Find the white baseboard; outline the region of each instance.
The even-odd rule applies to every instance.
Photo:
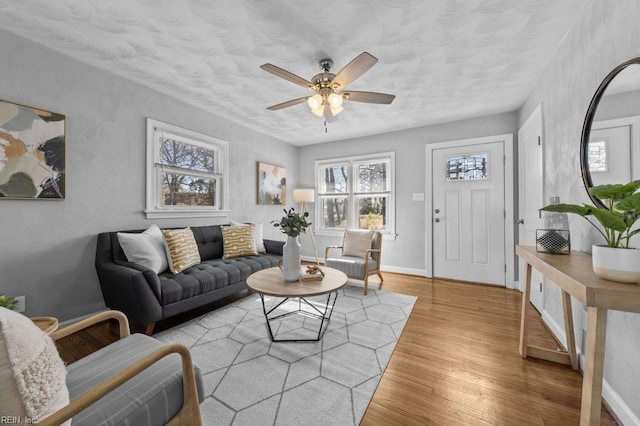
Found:
[[[419,276],[424,277],[426,276],[426,271],[422,269],[408,268],[391,266],[387,265],[382,265],[380,269],[384,272],[389,272],[402,274]],[[311,256],[302,256],[302,261],[315,262],[315,257]],[[324,264],[324,258],[318,258],[319,262]]]
[[[380,269],[384,272],[389,272],[409,275],[413,275],[422,277],[426,277],[426,270],[422,269],[409,268],[389,266],[390,265],[382,265]]]
[[[620,396],[606,380],[603,380],[602,396],[613,413],[616,418],[624,425],[640,425],[640,420]],[[566,332],[545,310],[542,314],[542,319],[558,340],[566,346]],[[580,369],[584,372],[585,366],[585,357],[578,347],[576,348],[578,356]]]
[[[640,418],[634,413],[620,396],[608,383],[606,380],[603,380],[603,386],[602,395],[608,406],[613,413],[616,419],[623,425],[640,425]]]
[[[523,287],[522,289],[520,281],[514,281],[514,285],[513,289],[518,290],[518,291],[523,292]]]

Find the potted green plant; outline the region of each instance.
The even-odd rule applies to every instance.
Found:
[[[611,184],[595,186],[589,189],[589,193],[601,200],[607,208],[598,208],[590,205],[564,204],[556,204],[543,207],[542,211],[574,213],[583,217],[596,228],[605,239],[606,245],[592,245],[592,259],[594,272],[601,277],[610,280],[624,282],[640,282],[640,250],[630,248],[630,239],[640,232],[640,229],[633,229],[640,216],[640,195],[638,191],[640,184],[640,180],[630,182],[626,184]]]
[[[2,294],[0,296],[0,307],[3,307],[12,310],[16,311],[18,306],[18,302],[14,297]]]
[[[274,227],[278,228],[289,237],[283,247],[283,254],[282,263],[283,277],[286,282],[291,282],[298,281],[300,276],[301,256],[301,246],[297,238],[301,233],[305,233],[307,228],[313,223],[307,221],[309,214],[307,211],[302,214],[295,212],[294,208],[290,208],[289,210],[283,209],[285,215],[278,221],[272,221]]]

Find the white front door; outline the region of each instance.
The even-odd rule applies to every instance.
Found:
[[[542,228],[539,209],[544,207],[543,190],[542,119],[541,106],[538,106],[518,132],[519,156],[519,244],[536,246],[536,229]],[[540,313],[543,309],[544,291],[542,274],[533,268],[531,280],[531,302]],[[519,279],[523,289],[525,278],[526,266],[524,261],[520,260],[519,265]]]
[[[432,194],[433,276],[444,278],[500,285],[505,286],[505,171],[504,141],[435,149],[432,153]]]

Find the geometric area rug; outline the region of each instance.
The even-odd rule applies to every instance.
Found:
[[[363,296],[363,288],[347,285],[339,290],[333,313],[326,332],[319,342],[270,342],[259,295],[254,294],[174,328],[154,335],[159,341],[181,343],[189,347],[194,361],[202,372],[206,398],[200,407],[204,425],[357,425],[362,418],[389,361],[408,318],[416,301],[415,297],[372,289],[367,296]],[[298,337],[302,338],[315,337],[312,330],[318,330],[318,320],[309,316],[291,315],[271,324],[277,338]],[[326,302],[326,296],[306,298],[312,303]],[[283,300],[265,296],[267,306]],[[295,307],[285,304],[280,308],[285,311]]]

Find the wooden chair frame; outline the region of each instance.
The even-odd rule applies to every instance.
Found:
[[[349,278],[353,278],[357,279],[364,280],[364,295],[368,295],[368,279],[370,275],[377,274],[380,279],[379,289],[381,289],[383,284],[383,279],[380,268],[381,260],[381,250],[382,240],[380,240],[380,249],[369,249],[365,251],[365,255],[364,276],[348,276]],[[369,270],[369,262],[366,260],[370,258],[375,260],[372,255],[372,253],[378,253],[378,258],[376,262],[377,266],[374,270]],[[331,245],[333,246],[327,246],[325,250],[325,262],[329,255],[329,251],[332,249],[338,249],[342,250],[343,246]]]
[[[180,344],[168,344],[156,350],[106,381],[83,394],[64,407],[38,423],[45,426],[54,426],[63,423],[127,381],[140,373],[161,359],[173,353],[179,354],[182,360],[183,382],[183,405],[177,414],[166,424],[171,426],[178,425],[202,425],[193,363],[188,348]],[[120,339],[130,335],[129,324],[127,318],[121,311],[105,311],[51,334],[54,341],[70,335],[100,322],[111,319],[117,320],[119,325]]]

